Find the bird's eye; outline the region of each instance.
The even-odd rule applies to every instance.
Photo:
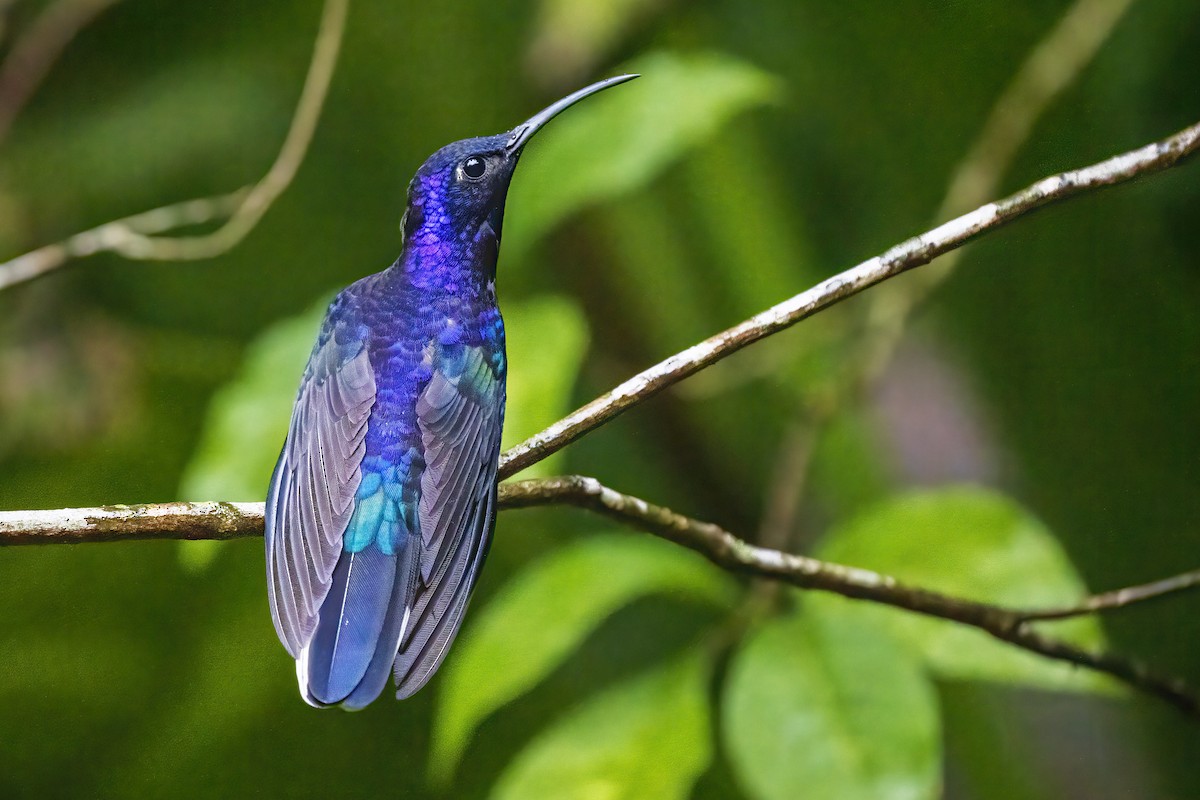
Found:
[[[460,166],[460,170],[465,177],[472,180],[476,180],[483,177],[487,170],[486,162],[481,158],[473,156],[464,160]]]

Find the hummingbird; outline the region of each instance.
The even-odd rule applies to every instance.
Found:
[[[621,75],[592,84],[552,104],[507,133],[453,142],[432,154],[417,171],[408,188],[401,253],[392,266],[349,285],[330,304],[301,380],[287,435],[267,492],[265,519],[267,588],[274,627],[285,649],[294,658],[301,697],[312,706],[361,709],[378,697],[393,674],[399,700],[414,694],[433,676],[455,637],[489,548],[496,517],[498,456],[505,410],[507,369],[504,326],[494,289],[506,194],[524,146],[551,119],[586,97],[638,76]]]

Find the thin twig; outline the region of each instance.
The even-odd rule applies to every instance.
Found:
[[[231,218],[218,230],[199,236],[167,238],[161,237],[148,238],[143,241],[132,240],[117,251],[129,258],[159,260],[194,260],[214,257],[234,247],[252,230],[270,206],[290,184],[304,158],[318,122],[337,61],[344,32],[349,0],[326,0],[313,54],[305,82],[290,128],[275,161],[265,176],[248,192]]]
[[[104,251],[117,253],[129,259],[170,261],[203,259],[218,256],[240,243],[292,181],[308,150],[326,97],[342,41],[349,0],[326,0],[309,70],[287,136],[271,168],[257,184],[221,196],[185,201],[111,222],[0,264],[0,290],[51,271],[76,258]],[[178,237],[156,235],[188,225],[212,221],[227,216],[223,226],[207,234]]]
[[[1011,609],[956,597],[902,583],[891,576],[753,545],[716,525],[694,519],[609,488],[592,478],[577,475],[501,484],[500,507],[505,510],[554,505],[570,505],[586,509],[696,551],[726,570],[894,607],[974,627],[1022,649],[1110,675],[1143,692],[1159,697],[1192,716],[1200,718],[1200,695],[1181,680],[1159,676],[1142,666],[1110,653],[1090,652],[1034,631],[1028,623],[1037,619],[1053,619],[1064,615],[1061,609],[1044,612]],[[263,503],[170,503],[45,511],[0,512],[0,545],[79,543],[164,539],[229,539],[263,535]],[[1126,590],[1119,603],[1113,599],[1122,592],[1111,592],[1086,599],[1070,610],[1071,616],[1122,607],[1200,584],[1194,576],[1185,586],[1182,576],[1162,581],[1157,591],[1142,586]]]
[[[1086,68],[1134,0],[1076,0],[1050,31],[1038,42],[994,103],[977,137],[954,171],[934,221],[963,213],[995,196],[1001,179],[1047,108]],[[958,249],[946,254],[902,283],[892,283],[871,294],[861,343],[837,389],[837,406],[866,389],[889,363],[911,313],[953,271],[964,250]],[[758,348],[756,356],[722,363],[720,369],[709,371],[707,378],[679,385],[678,390],[688,399],[702,399],[774,373],[796,359],[795,344],[776,341]]]
[[[776,549],[788,549],[797,524],[801,498],[804,492],[815,444],[815,431],[807,416],[802,415],[791,421],[778,449],[774,468],[767,487],[766,500],[756,543],[764,547]]]
[[[1134,0],[1077,0],[1028,56],[994,104],[980,132],[954,172],[935,220],[963,213],[994,195],[1018,152],[1049,105],[1084,72]],[[953,273],[965,251],[956,250],[902,284],[894,284],[871,296],[861,354],[844,383],[844,392],[856,395],[876,380],[893,357],[911,313]]]
[[[956,170],[938,214],[943,217],[964,212],[992,195],[1036,124],[1053,101],[1074,82],[1092,60],[1132,4],[1134,0],[1077,0],[1030,53],[993,105],[979,134]]]
[[[250,189],[246,187],[230,194],[194,199],[162,207],[105,223],[95,228],[75,234],[61,242],[44,246],[0,265],[0,290],[34,278],[59,267],[71,260],[103,252],[118,252],[136,238],[140,241],[154,234],[192,225],[198,225],[229,217],[237,210]]]
[[[0,142],[6,139],[13,123],[45,78],[66,47],[78,33],[118,0],[58,0],[43,10],[16,41],[0,68]]]
[[[755,543],[764,548],[786,551],[795,550],[794,543],[802,497],[804,493],[811,464],[817,432],[810,413],[799,415],[791,421],[778,449],[775,463],[767,487],[766,500]],[[775,608],[781,595],[781,583],[768,579],[758,579],[742,602],[748,607],[741,613],[735,614],[734,629],[726,629],[725,634],[734,635],[739,627],[765,610]]]
[[[1177,165],[1200,148],[1200,122],[1165,139],[1084,168],[1047,177],[1006,198],[985,205],[925,233],[902,242],[881,255],[853,267],[729,329],[672,356],[628,380],[539,433],[501,454],[500,477],[508,478],[670,386],[745,347],[782,330],[846,298],[955,249],[978,236],[1054,202]]]
[[[1200,586],[1200,570],[1194,570],[1167,578],[1136,586],[1128,587],[1092,596],[1077,605],[1054,609],[1031,610],[1018,612],[1022,622],[1063,620],[1124,607],[1187,590]]]

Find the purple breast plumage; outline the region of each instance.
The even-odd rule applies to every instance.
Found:
[[[507,368],[503,324],[495,294],[495,276],[506,192],[524,144],[546,121],[581,98],[632,77],[626,76],[595,84],[556,103],[509,133],[452,143],[425,161],[409,186],[402,253],[393,266],[350,285],[331,303],[302,379],[288,433],[268,490],[265,521],[268,592],[276,632],[295,662],[302,696],[312,705],[361,708],[376,698],[393,675],[399,698],[412,694],[433,675],[457,632],[489,546],[495,520],[497,464],[504,413]]]

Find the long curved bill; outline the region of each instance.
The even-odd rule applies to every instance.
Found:
[[[557,101],[533,116],[513,130],[505,147],[509,154],[519,153],[532,136],[552,119],[566,109],[583,99],[608,88],[638,78],[639,74],[625,74],[602,80],[579,90]]]

